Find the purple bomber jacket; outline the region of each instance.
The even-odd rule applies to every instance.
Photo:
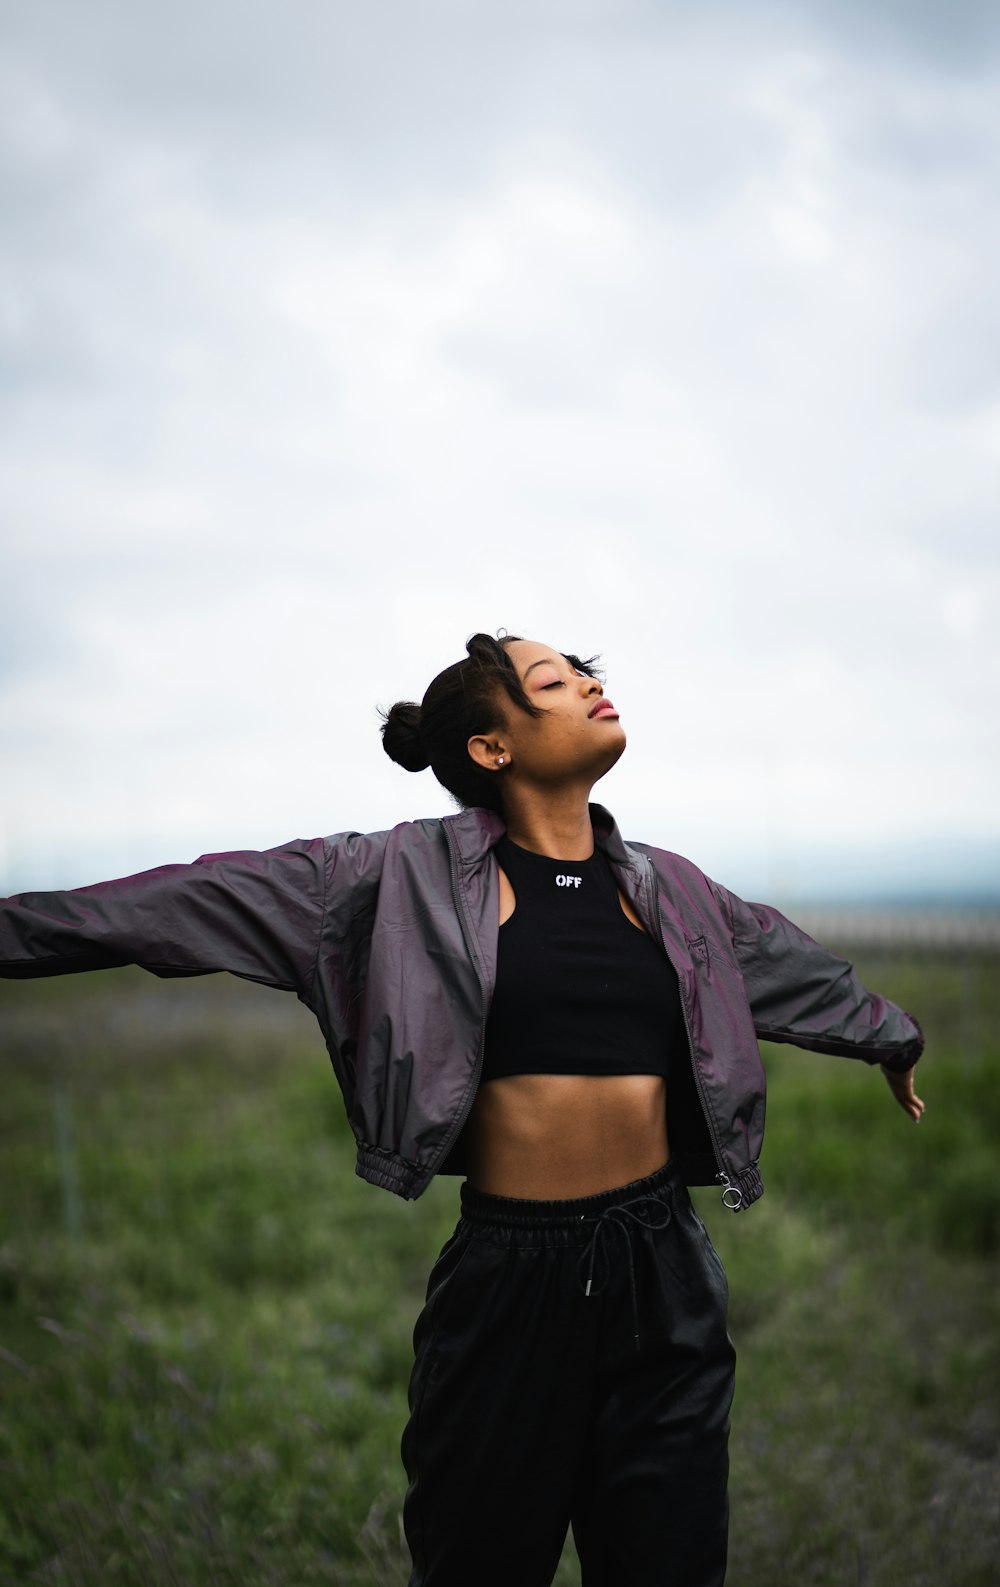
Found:
[[[497,960],[499,883],[493,847],[505,828],[499,815],[471,808],[453,816],[402,824],[388,831],[299,840],[266,851],[224,853],[70,891],[23,894],[0,903],[0,975],[25,978],[134,964],[166,978],[224,971],[294,993],[317,1016],[356,1138],[358,1175],[409,1200],[420,1196],[436,1173],[464,1172],[462,1132],[478,1085]],[[691,1059],[671,1074],[669,1131],[672,1155],[689,1184],[722,1183],[726,1204],[738,1211],[762,1195],[759,1163],[765,1117],[765,1083],[758,1038],[906,1069],[919,1057],[924,1041],[914,1018],[864,988],[849,962],[820,946],[774,909],[742,901],[679,855],[622,839],[608,811],[590,806],[595,833],[624,894],[677,971]]]

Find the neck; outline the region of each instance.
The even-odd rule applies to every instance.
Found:
[[[536,793],[510,791],[505,801],[505,817],[508,835],[513,842],[526,849],[555,859],[574,861],[589,859],[594,850],[594,835],[589,813],[589,788],[582,793],[577,791],[540,795]]]

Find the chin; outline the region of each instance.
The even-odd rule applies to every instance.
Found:
[[[625,750],[627,741],[624,731],[622,731],[616,742],[607,746],[601,760],[598,777],[601,777],[611,770],[621,757]]]

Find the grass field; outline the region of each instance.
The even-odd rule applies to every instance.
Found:
[[[177,984],[126,971],[0,988],[0,1584],[244,1587],[402,1587],[407,1571],[398,1522],[404,1482],[398,1456],[413,1327],[429,1265],[456,1218],[457,1182],[439,1182],[409,1206],[354,1177],[351,1140],[328,1061],[308,1015],[288,998],[221,977]],[[734,1218],[711,1190],[696,1197],[731,1275],[731,1330],[741,1356],[733,1438],[731,1587],[995,1587],[1000,1550],[1000,981],[996,959],[882,959],[858,965],[867,980],[920,1015],[930,1042],[918,1079],[928,1114],[916,1128],[898,1111],[878,1073],[842,1060],[771,1048],[765,1199]],[[557,1580],[564,1587],[580,1579],[569,1547]]]

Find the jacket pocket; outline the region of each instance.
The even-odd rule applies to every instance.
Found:
[[[711,964],[707,939],[704,935],[694,938],[686,938],[687,949],[694,964],[701,967],[706,973],[710,973]]]

